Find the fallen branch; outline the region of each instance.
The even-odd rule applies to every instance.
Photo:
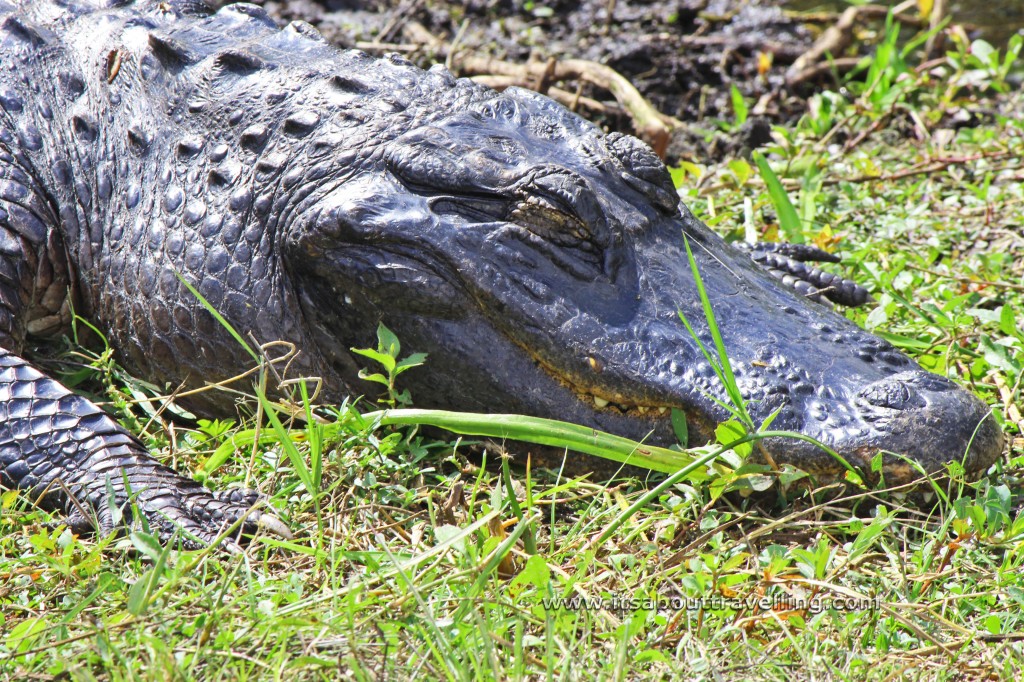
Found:
[[[614,107],[610,107],[599,101],[566,90],[551,86],[547,88],[545,94],[572,111],[577,111],[581,106],[602,115],[609,115],[620,114],[624,111]],[[521,86],[520,81],[514,77],[495,75],[472,76],[473,81],[499,91],[515,86]]]
[[[469,75],[494,75],[510,77],[529,87],[533,84],[545,85],[549,81],[583,80],[610,92],[630,115],[638,136],[648,143],[660,157],[664,157],[669,141],[671,130],[661,115],[636,89],[626,78],[611,68],[594,62],[576,59],[543,63],[513,64],[496,58],[469,55],[455,57],[452,62],[460,72]]]
[[[549,86],[553,82],[576,80],[587,82],[608,91],[629,115],[638,136],[648,143],[660,157],[664,158],[672,130],[683,125],[680,121],[657,111],[626,78],[610,67],[591,61],[575,59],[518,64],[491,57],[461,54],[452,49],[451,45],[439,39],[417,22],[408,22],[403,28],[403,37],[410,43],[419,44],[439,55],[447,55],[446,63],[454,70],[492,87],[504,88],[516,85],[548,94],[570,108],[581,105],[600,112],[608,109],[595,100],[583,97]]]
[[[908,23],[919,23],[919,18],[904,14],[916,5],[916,0],[907,0],[894,8],[877,5],[868,5],[854,6],[847,8],[833,25],[826,29],[814,44],[790,66],[787,72],[787,85],[791,87],[807,80],[806,73],[822,62],[826,55],[838,56],[852,43],[854,36],[854,29],[858,22],[871,18],[885,18],[891,10],[899,20]]]

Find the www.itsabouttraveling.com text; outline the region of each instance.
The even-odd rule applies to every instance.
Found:
[[[543,608],[550,610],[594,611],[599,610],[622,612],[643,610],[674,611],[724,610],[747,611],[805,611],[812,614],[830,610],[845,611],[862,611],[880,608],[878,598],[865,598],[838,596],[819,596],[803,598],[786,595],[735,597],[716,596],[702,597],[663,596],[655,597],[555,597],[542,599]]]

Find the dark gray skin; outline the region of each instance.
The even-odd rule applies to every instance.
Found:
[[[74,528],[114,529],[112,510],[134,492],[138,509],[165,539],[180,527],[193,543],[211,542],[227,523],[288,533],[275,517],[249,509],[256,497],[242,490],[219,496],[154,461],[144,447],[98,408],[31,367],[20,355],[26,346],[67,333],[72,306],[102,330],[129,371],[160,385],[195,387],[248,370],[253,361],[175,276],[180,272],[236,329],[262,343],[285,339],[301,351],[289,373],[320,377],[329,401],[370,391],[349,348],[371,346],[379,320],[395,331],[407,348],[430,353],[426,366],[402,375],[420,407],[522,413],[567,420],[658,444],[674,440],[665,408],[684,409],[697,440],[728,416],[711,398],[725,398],[721,385],[678,318],[680,309],[712,348],[684,247],[686,234],[717,314],[731,363],[757,422],[782,408],[772,426],[818,438],[861,467],[879,450],[902,454],[929,473],[960,460],[971,473],[983,471],[1001,452],[1003,436],[983,403],[945,378],[927,373],[894,348],[765,273],[744,253],[728,246],[682,207],[665,168],[649,149],[631,136],[608,135],[544,97],[521,90],[496,93],[435,68],[424,73],[398,58],[380,60],[332,48],[304,23],[278,29],[257,7],[237,5],[209,15],[198,3],[140,2],[108,10],[0,0],[0,348],[0,482],[67,514]],[[842,471],[831,457],[805,442],[769,439],[764,445],[774,459],[826,476]],[[188,405],[210,413],[231,412],[233,395],[210,390]],[[886,480],[902,482],[917,475],[903,457],[885,456]]]

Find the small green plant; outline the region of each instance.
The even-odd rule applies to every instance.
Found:
[[[730,91],[731,102],[734,114],[734,127],[738,129],[741,126],[747,121],[749,113],[749,109],[745,101],[741,92],[737,86],[733,84]]]
[[[954,51],[948,52],[945,58],[955,71],[954,82],[962,86],[984,91],[988,89],[1004,94],[1011,89],[1007,79],[1017,63],[1024,41],[1024,36],[1017,34],[1012,36],[1003,53],[985,40],[977,39],[969,43],[958,34],[954,34]]]
[[[397,377],[408,370],[423,364],[427,357],[427,353],[413,353],[400,361],[401,345],[397,337],[381,321],[377,330],[378,345],[376,349],[350,349],[357,354],[372,359],[384,368],[386,375],[376,372],[360,371],[359,378],[383,385],[387,391],[387,395],[378,401],[392,407],[403,407],[411,405],[412,400],[408,390],[399,391],[396,386]]]
[[[758,152],[754,152],[752,156],[768,189],[769,194],[778,216],[780,229],[788,241],[795,243],[804,243],[803,229],[800,218],[793,204],[779,179],[764,156]]]

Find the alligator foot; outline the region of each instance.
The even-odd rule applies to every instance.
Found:
[[[66,525],[72,532],[84,535],[96,534],[102,536],[117,534],[128,528],[140,525],[143,519],[150,532],[163,543],[176,542],[186,549],[199,549],[223,541],[223,547],[229,551],[236,551],[243,540],[252,537],[261,529],[290,540],[292,535],[288,527],[275,516],[258,510],[264,497],[256,491],[246,490],[210,491],[188,479],[176,476],[173,481],[162,481],[136,495],[133,490],[127,495],[113,487],[97,502],[82,503],[77,497],[71,501],[65,518],[50,525]],[[183,486],[182,480],[192,485]]]
[[[75,532],[98,532],[103,535],[115,532],[145,520],[151,532],[164,542],[174,539],[187,548],[197,548],[215,543],[225,531],[232,529],[232,538],[251,536],[261,529],[289,538],[291,533],[279,519],[258,509],[260,495],[247,489],[213,492],[154,460],[144,446],[97,406],[44,375],[17,356],[0,349],[0,486],[28,490],[28,496],[45,508],[64,511],[66,524]],[[234,550],[238,546],[230,539],[224,546]]]
[[[760,242],[753,244],[739,242],[734,245],[747,251],[755,262],[783,283],[808,298],[817,302],[826,299],[836,304],[851,307],[861,306],[872,299],[867,289],[855,282],[806,264],[810,262],[822,262],[837,263],[841,261],[838,257],[812,245],[787,243]]]

